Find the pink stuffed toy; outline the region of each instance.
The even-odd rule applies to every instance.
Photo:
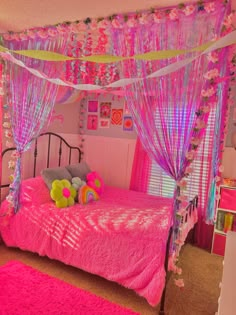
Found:
[[[87,174],[87,185],[94,189],[100,196],[103,193],[104,189],[104,183],[102,179],[97,172],[94,171]]]

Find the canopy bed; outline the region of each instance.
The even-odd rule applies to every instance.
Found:
[[[168,257],[172,227],[172,208],[173,200],[169,198],[155,197],[144,193],[106,186],[100,200],[89,203],[85,205],[77,203],[73,206],[61,209],[57,208],[50,196],[49,190],[41,176],[37,176],[37,157],[39,153],[39,148],[36,140],[32,154],[34,162],[32,172],[33,177],[22,181],[21,187],[20,210],[10,221],[7,225],[0,225],[0,235],[6,245],[38,253],[98,275],[132,289],[145,298],[153,306],[159,304],[165,285],[165,269],[167,272]],[[48,169],[50,169],[51,162],[57,160],[59,168],[63,168],[61,161],[64,149],[68,148],[68,159],[65,163],[70,164],[72,154],[77,154],[79,163],[81,156],[81,152],[79,148],[69,146],[67,142],[60,136],[52,133],[46,133],[39,136],[47,138],[48,144],[46,160]],[[182,229],[181,240],[185,239],[189,230],[193,227],[197,220],[197,197],[186,205],[181,224]],[[50,154],[50,146],[55,137],[59,139],[58,157]],[[2,204],[0,212],[1,220],[4,220],[4,215],[8,210],[9,203],[5,200]],[[2,155],[3,159],[16,148],[7,148]],[[163,293],[161,311],[164,312],[164,295]],[[10,185],[5,183],[0,188],[4,189]]]
[[[165,272],[170,269],[180,273],[175,261],[189,231],[197,221],[198,196],[189,201],[186,192],[187,181],[193,171],[191,165],[205,135],[210,112],[216,113],[220,122],[215,129],[214,154],[210,157],[211,165],[208,177],[212,179],[209,206],[210,211],[204,217],[212,222],[214,214],[214,200],[217,184],[218,167],[221,155],[220,149],[226,106],[229,71],[227,65],[228,50],[224,47],[235,42],[230,19],[227,15],[231,10],[227,2],[216,1],[163,9],[156,9],[125,15],[115,15],[108,18],[80,21],[31,30],[18,34],[5,34],[3,41],[4,45],[0,56],[6,60],[4,77],[11,80],[5,82],[8,104],[4,107],[4,125],[8,148],[2,153],[2,163],[6,154],[13,150],[14,161],[10,160],[8,164],[13,171],[10,184],[1,184],[1,188],[9,187],[9,193],[1,208],[1,217],[8,222],[0,227],[2,237],[7,246],[15,246],[57,259],[119,283],[134,290],[153,306],[161,302],[160,313],[164,314],[165,286]],[[73,148],[60,136],[58,165],[63,174],[45,186],[45,175],[56,155],[50,155],[51,138],[59,135],[42,133],[51,117],[57,93],[57,84],[80,90],[120,94],[124,95],[139,138],[148,154],[176,183],[174,199],[150,196],[144,193],[106,187],[103,193],[92,192],[93,203],[84,205],[83,199],[84,187],[88,186],[89,176],[96,176],[81,159],[83,152],[81,148]],[[38,150],[37,139],[42,136],[49,136],[47,166],[40,176],[36,175]],[[35,139],[33,178],[21,181],[22,156],[32,147]],[[64,187],[69,197],[63,194],[64,209],[57,209],[52,199],[57,202],[56,193],[58,187]],[[84,182],[77,194],[79,203],[74,204],[74,177]],[[77,151],[79,164],[70,166],[72,149]],[[69,148],[69,158],[66,162],[62,158],[62,144]],[[71,170],[77,167],[85,169],[82,175],[72,176]],[[80,126],[83,127],[83,107],[80,116]],[[183,286],[182,279],[178,279],[176,285]],[[224,38],[212,43],[214,39],[224,35]],[[63,63],[61,67],[55,61]]]

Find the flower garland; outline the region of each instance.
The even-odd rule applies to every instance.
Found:
[[[143,25],[150,23],[160,23],[164,19],[168,19],[171,21],[178,21],[183,16],[190,16],[197,13],[201,13],[205,12],[210,13],[214,13],[218,5],[227,5],[228,0],[221,0],[217,2],[214,1],[210,2],[199,1],[195,4],[189,4],[191,5],[180,4],[176,7],[164,8],[152,8],[149,10],[144,10],[140,12],[121,14],[114,14],[108,17],[100,18],[88,18],[82,21],[68,22],[64,22],[59,24],[37,28],[29,29],[22,32],[15,33],[10,31],[2,35],[5,41],[15,40],[18,41],[39,38],[45,39],[50,37],[54,37],[67,32],[70,33],[84,33],[88,28],[93,31],[99,29],[107,29],[111,27],[119,29],[129,27],[136,27],[138,24]]]
[[[193,171],[191,165],[196,155],[196,151],[200,144],[206,130],[208,117],[211,109],[216,106],[218,101],[217,90],[217,84],[221,82],[219,77],[220,75],[218,67],[219,51],[215,51],[208,54],[207,56],[209,64],[209,70],[204,75],[204,79],[206,80],[205,87],[201,92],[202,102],[201,100],[199,109],[196,113],[197,117],[195,126],[189,149],[186,155],[188,161],[188,165],[185,171],[183,178],[177,182],[177,207],[175,227],[176,227],[175,233],[176,233],[174,240],[176,251],[170,256],[169,263],[169,269],[178,275],[182,275],[182,269],[177,266],[179,253],[181,248],[184,243],[184,239],[182,237],[182,231],[181,224],[186,213],[184,204],[187,200],[187,196],[185,194],[187,187],[187,182],[186,180]],[[234,76],[236,69],[236,47],[235,45],[231,47],[231,52],[229,55],[230,74],[232,77],[231,84],[236,82]],[[233,15],[231,12],[225,19],[223,23],[222,35],[225,35],[234,29],[233,22]],[[219,195],[220,177],[223,170],[222,165],[219,165],[219,174],[216,179],[218,195]],[[183,289],[184,286],[184,282],[182,278],[178,278],[174,280],[176,285]],[[233,104],[232,88],[229,89],[228,104],[229,105]],[[220,152],[223,152],[224,141],[221,142]],[[224,129],[223,136],[227,132]],[[226,117],[224,126],[226,127]]]
[[[11,124],[10,119],[11,118],[10,109],[8,104],[4,104],[5,96],[4,92],[7,88],[7,75],[2,73],[4,72],[3,65],[1,65],[1,70],[0,91],[0,101],[2,113],[2,124],[3,132],[2,139],[3,144],[5,141],[5,146],[6,148],[10,148],[14,146],[13,136],[11,128]],[[8,209],[5,213],[1,214],[1,217],[4,217],[0,224],[7,225],[10,217],[12,216],[13,212],[12,204],[11,191],[11,184],[9,185],[10,193],[6,198],[9,203]],[[10,183],[12,183],[14,178],[14,173],[16,165],[16,160],[18,156],[16,150],[15,150],[11,152],[10,159],[8,162],[8,169],[10,170],[10,174],[9,177]]]

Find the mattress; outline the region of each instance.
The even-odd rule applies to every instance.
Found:
[[[7,226],[0,225],[1,237],[7,246],[16,247],[58,260],[86,271],[116,282],[135,291],[139,295],[145,297],[149,304],[153,306],[159,303],[165,283],[165,274],[164,265],[166,245],[169,229],[172,223],[171,217],[172,205],[172,199],[151,196],[146,194],[112,187],[106,187],[101,199],[84,205],[79,204],[63,209],[56,208],[54,203],[50,201],[40,204],[34,200],[22,205],[18,213],[11,218]],[[8,204],[5,200],[1,207],[1,213],[5,212]]]

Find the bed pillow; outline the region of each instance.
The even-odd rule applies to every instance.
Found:
[[[104,189],[104,184],[103,180],[100,175],[96,172],[95,171],[87,174],[87,185],[94,189],[100,196],[103,193]]]
[[[49,190],[51,190],[52,186],[52,182],[57,179],[58,180],[66,179],[67,180],[70,182],[71,182],[72,178],[71,174],[70,174],[66,168],[67,167],[58,167],[54,168],[47,168],[41,171],[41,175],[43,179]]]
[[[74,205],[75,201],[75,197],[77,193],[75,189],[68,180],[64,179],[62,180],[57,180],[53,181],[52,186],[50,193],[51,198],[55,201],[56,207],[61,208],[69,207],[70,206]]]
[[[49,190],[41,176],[37,176],[39,177],[31,178],[22,181],[21,186],[20,202],[22,205],[27,204],[36,204],[38,205],[50,202],[51,200]]]
[[[89,186],[87,185],[85,185],[80,188],[78,196],[78,202],[81,204],[86,204],[90,202],[99,200],[99,196],[95,190]]]
[[[71,165],[66,166],[66,168],[69,172],[71,174],[72,178],[75,177],[79,177],[81,180],[86,181],[87,174],[91,172],[90,168],[89,167],[86,162],[83,161],[83,162],[77,164]]]

